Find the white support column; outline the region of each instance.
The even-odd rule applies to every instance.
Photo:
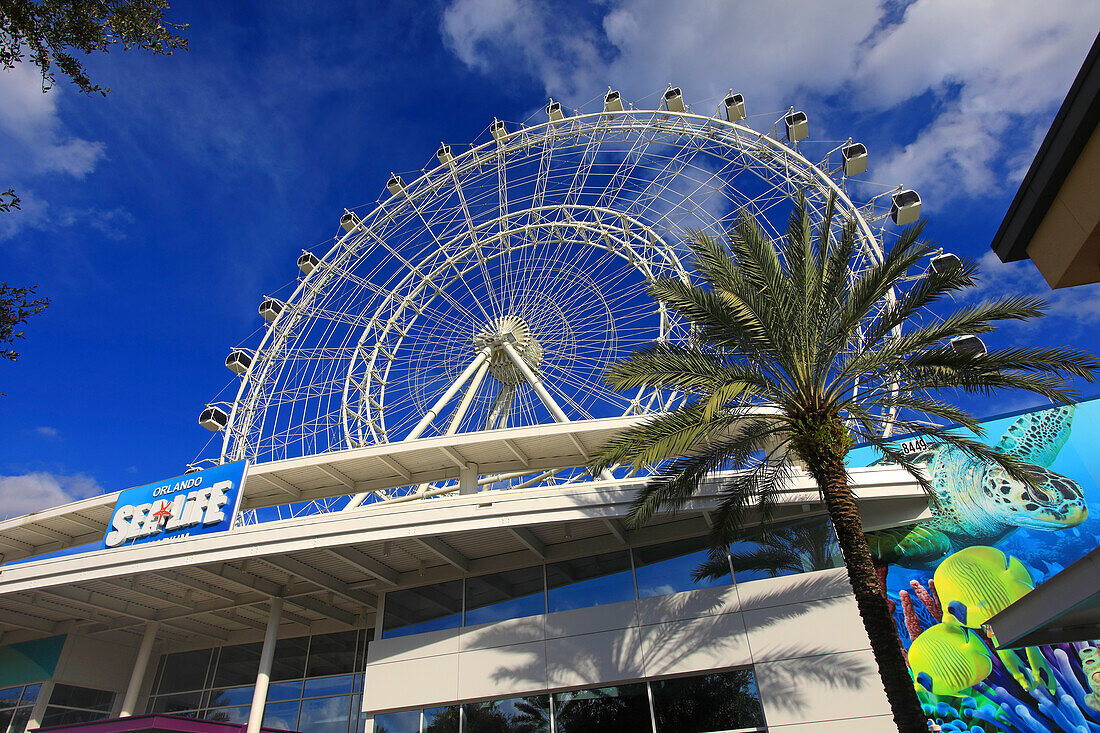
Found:
[[[34,730],[40,726],[50,697],[51,697],[54,685],[53,680],[48,680],[42,683],[37,700],[32,708],[31,714],[26,726],[26,730]]]
[[[146,624],[144,633],[139,647],[129,683],[123,701],[119,717],[129,717],[133,715],[149,663],[151,654],[159,626],[159,622],[151,621]]]
[[[462,495],[476,494],[478,490],[478,466],[474,463],[467,463],[460,471],[459,494]]]
[[[246,733],[260,733],[269,685],[278,629],[281,617],[283,602],[282,598],[275,597],[271,599],[271,605],[256,680],[247,726]]]

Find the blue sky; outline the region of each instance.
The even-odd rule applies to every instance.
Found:
[[[958,2],[948,0],[737,3],[616,0],[590,4],[523,0],[457,0],[450,2],[353,4],[226,4],[174,2],[168,18],[189,24],[190,50],[162,58],[120,51],[87,60],[94,81],[113,90],[107,98],[84,97],[65,81],[42,96],[34,68],[0,72],[0,190],[13,185],[24,200],[22,212],[0,216],[4,281],[37,284],[52,306],[29,324],[20,361],[0,367],[0,515],[10,516],[101,491],[114,490],[180,473],[210,438],[195,422],[200,409],[234,379],[222,363],[229,347],[252,340],[264,324],[255,311],[260,298],[294,280],[298,253],[332,240],[341,211],[377,200],[391,171],[416,172],[429,163],[441,139],[460,146],[482,135],[491,119],[523,120],[551,96],[574,108],[616,86],[628,101],[651,97],[673,81],[690,101],[741,90],[753,110],[805,109],[818,138],[863,140],[872,151],[871,178],[920,190],[931,239],[987,264],[982,293],[1049,292],[1030,264],[999,265],[988,244],[1100,25],[1100,3]],[[1000,339],[1099,348],[1100,289],[1080,288],[1052,294],[1053,314],[1042,325],[1007,329]],[[979,414],[999,414],[1031,404],[1025,397],[1008,396],[970,405]]]

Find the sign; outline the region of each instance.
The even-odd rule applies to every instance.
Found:
[[[107,549],[163,541],[174,540],[225,531],[232,527],[242,495],[246,465],[246,461],[239,461],[155,483],[126,490],[119,494],[103,547]]]

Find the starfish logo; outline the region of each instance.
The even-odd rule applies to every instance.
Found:
[[[155,512],[150,516],[159,523],[165,521],[172,516],[171,512],[169,511],[170,503],[164,500],[156,512]]]

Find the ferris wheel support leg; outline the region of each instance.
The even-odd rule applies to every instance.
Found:
[[[502,342],[501,347],[512,361],[546,407],[556,422],[569,422],[569,419],[555,401],[540,379],[518,353],[510,342]]]
[[[481,350],[466,368],[429,410],[404,440],[411,440],[419,437],[439,413],[467,382],[475,372],[479,372],[482,366],[486,366],[492,350],[487,348]],[[341,511],[348,511],[358,508],[367,497],[369,493],[356,493]],[[476,387],[471,391],[476,391]]]
[[[451,400],[473,375],[489,358],[491,354],[491,348],[481,349],[473,360],[430,409],[426,413],[419,423],[412,430],[404,440],[410,440],[418,438],[427,428],[447,403]]]
[[[445,434],[452,435],[456,433],[486,374],[489,368],[489,363],[487,360],[482,362],[476,373],[471,381],[453,415]]]
[[[506,427],[508,417],[515,394],[515,386],[509,383],[502,385],[496,396],[495,400],[491,408],[485,424],[485,430],[492,430]]]
[[[509,342],[505,341],[501,343],[501,347],[516,366],[524,378],[532,388],[557,422],[561,423],[570,421],[539,378]],[[614,479],[613,473],[606,469],[601,472],[601,477],[609,480]]]

